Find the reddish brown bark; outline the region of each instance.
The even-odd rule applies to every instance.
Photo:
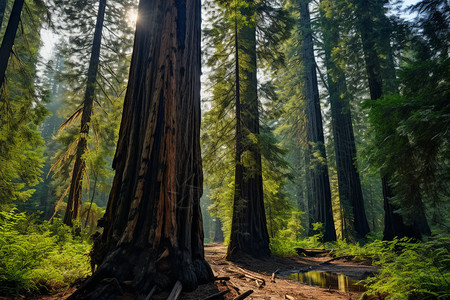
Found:
[[[191,290],[213,278],[212,271],[204,259],[202,219],[199,202],[202,191],[202,171],[199,138],[200,122],[200,0],[141,0],[128,86],[117,148],[113,165],[116,172],[106,212],[103,220],[104,230],[100,242],[96,246],[96,255],[101,261],[97,271],[74,295],[94,299],[106,299],[117,297],[126,286],[131,286],[129,292],[146,295],[155,284],[161,290],[169,288],[178,280],[182,282],[184,289]],[[131,281],[131,285],[121,284]]]

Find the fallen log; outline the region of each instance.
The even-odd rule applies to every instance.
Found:
[[[310,249],[298,247],[293,248],[295,249],[298,254],[299,255],[303,255],[311,257],[322,256],[326,256],[330,254],[332,250],[328,249]]]

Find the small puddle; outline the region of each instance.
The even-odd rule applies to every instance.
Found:
[[[310,271],[305,273],[292,273],[287,275],[288,278],[293,279],[305,284],[312,286],[316,286],[324,288],[329,288],[346,292],[348,291],[357,292],[362,292],[367,291],[363,285],[356,284],[357,281],[350,278],[342,274],[320,271]]]

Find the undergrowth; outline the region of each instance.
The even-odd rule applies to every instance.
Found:
[[[352,256],[356,259],[371,259],[373,265],[380,266],[379,272],[373,276],[361,282],[367,289],[366,295],[387,294],[386,299],[426,300],[430,299],[450,299],[450,238],[444,234],[438,234],[424,242],[419,242],[404,238],[391,241],[382,241],[380,235],[373,235],[368,238],[369,242],[362,246],[357,243],[348,243],[344,241],[324,244],[320,243],[322,237],[320,224],[315,224],[316,235],[303,239],[295,238],[290,230],[280,231],[279,235],[271,239],[270,249],[274,255],[287,257],[296,255],[295,247],[310,248],[322,248],[333,249],[332,254],[337,257],[344,256]]]
[[[20,213],[14,210],[0,212],[0,295],[15,295],[34,292],[48,293],[61,288],[66,287],[89,274],[90,268],[88,254],[91,245],[86,241],[89,239],[73,235],[73,230],[57,219],[51,224],[47,222],[38,222],[36,217],[29,216],[24,213]]]
[[[357,258],[371,258],[373,265],[380,266],[381,268],[378,274],[363,281],[368,289],[367,294],[388,293],[387,299],[450,299],[450,238],[442,235],[438,235],[425,242],[415,242],[410,239],[404,238],[391,241],[386,241],[376,240],[361,247],[357,244],[350,244],[343,242],[338,242],[335,251],[335,256],[351,255]]]

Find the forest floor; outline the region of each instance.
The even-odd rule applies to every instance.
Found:
[[[336,299],[355,300],[361,297],[364,291],[343,291],[331,288],[324,288],[303,284],[287,277],[289,273],[300,273],[312,271],[322,271],[343,274],[354,280],[364,279],[371,274],[377,272],[377,267],[371,266],[370,261],[354,261],[350,258],[312,257],[301,257],[283,258],[274,256],[264,260],[259,260],[247,257],[237,262],[225,261],[226,247],[222,244],[205,244],[205,255],[216,277],[227,277],[227,280],[217,280],[213,283],[202,285],[195,291],[190,293],[182,292],[180,299],[190,300],[197,299],[203,299],[211,295],[227,290],[229,291],[222,299],[233,299],[250,290],[254,291],[246,299],[299,299]],[[31,297],[27,299],[43,299],[48,300],[65,299],[76,290],[76,286],[70,289],[50,296]],[[166,299],[166,294],[153,296],[153,299]],[[272,280],[272,273],[278,271],[274,280]],[[18,298],[23,300],[25,297]]]

